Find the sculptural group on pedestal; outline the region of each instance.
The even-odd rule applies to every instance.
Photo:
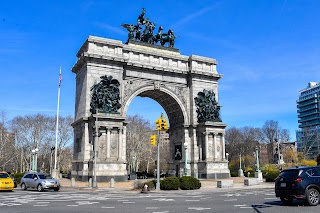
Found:
[[[120,25],[128,30],[128,42],[133,41],[138,41],[145,42],[151,44],[157,44],[158,42],[163,46],[167,43],[168,43],[168,47],[174,47],[175,38],[178,38],[174,34],[173,30],[169,29],[167,33],[163,33],[163,27],[159,26],[157,34],[153,34],[156,25],[157,24],[152,22],[147,18],[145,18],[145,14],[146,12],[144,8],[142,8],[142,11],[137,20],[137,24],[122,24]]]
[[[208,90],[204,89],[203,92],[199,92],[197,97],[194,98],[197,109],[196,111],[197,113],[198,122],[204,122],[208,121],[217,122],[221,122],[220,113],[220,106],[219,106],[217,101],[216,100],[215,94],[212,90]]]
[[[90,112],[95,114],[99,112],[106,113],[117,113],[118,109],[122,108],[120,102],[119,104],[120,96],[119,85],[120,85],[119,81],[116,79],[111,79],[114,77],[110,76],[101,76],[101,81],[98,83],[94,84],[91,88],[91,95]]]

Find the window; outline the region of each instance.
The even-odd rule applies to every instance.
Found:
[[[32,178],[33,174],[28,174],[24,177],[27,178],[33,179]]]

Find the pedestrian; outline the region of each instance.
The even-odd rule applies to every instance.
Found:
[[[141,193],[148,193],[149,189],[148,185],[145,183],[144,183]]]

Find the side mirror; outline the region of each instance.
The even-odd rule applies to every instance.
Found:
[[[36,177],[34,177],[34,180],[39,179]]]

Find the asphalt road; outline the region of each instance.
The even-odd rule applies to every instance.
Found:
[[[251,212],[275,213],[284,212],[296,213],[300,212],[309,213],[320,212],[320,206],[312,207],[306,205],[301,201],[295,201],[291,206],[284,206],[280,200],[275,197],[273,189],[245,189],[241,190],[227,189],[219,192],[213,191],[188,191],[152,192],[145,194],[136,191],[132,192],[100,190],[96,191],[86,190],[87,191],[73,189],[63,190],[58,192],[48,191],[43,192],[31,191],[24,191],[17,189],[13,192],[0,192],[0,213],[49,213],[53,212],[70,213],[72,212],[81,213],[89,212],[94,213],[105,212],[124,213],[128,212],[159,213],[184,213],[199,212],[204,213],[221,212],[225,213],[234,212],[240,213]]]

